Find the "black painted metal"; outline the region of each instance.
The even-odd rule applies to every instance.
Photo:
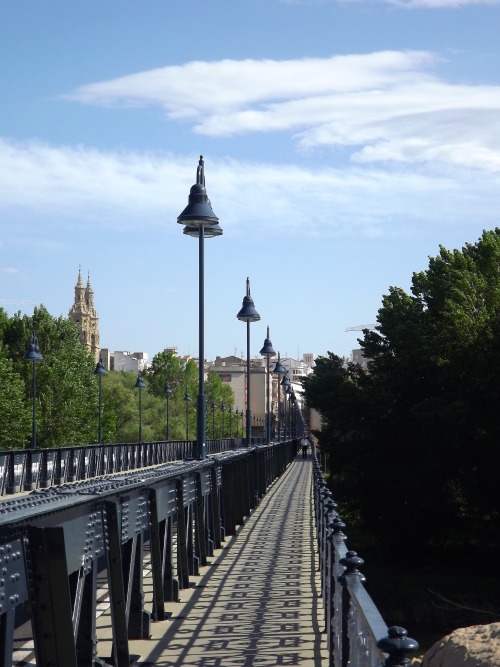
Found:
[[[364,587],[365,578],[358,569],[364,562],[355,551],[347,550],[345,543],[344,524],[337,512],[337,505],[331,498],[331,492],[326,485],[314,446],[313,448],[314,504],[319,563],[329,658],[329,667],[346,667],[351,664],[361,664],[373,666],[385,665],[389,667],[408,667],[411,661],[405,656],[418,648],[418,642],[407,637],[407,630],[395,626],[388,628],[373,601]]]
[[[194,458],[195,441],[159,441],[147,443],[125,443],[44,449],[14,450],[0,451],[0,496],[14,494],[22,490],[42,489],[61,485],[67,482],[81,481],[104,475]],[[213,454],[234,450],[244,445],[242,439],[227,439],[207,441],[207,454]]]
[[[36,449],[31,468],[36,491],[0,501],[0,655],[3,665],[13,664],[14,636],[18,614],[29,604],[22,632],[33,638],[37,664],[46,666],[85,667],[105,664],[126,667],[130,661],[128,639],[149,637],[151,623],[165,618],[165,601],[178,600],[179,590],[190,586],[190,580],[227,535],[233,533],[249,514],[274,478],[269,478],[269,469],[278,475],[294,457],[298,443],[291,441],[213,454],[203,461],[188,460],[157,464],[160,458],[176,456],[186,443],[174,443],[174,449],[155,442],[151,447],[125,445],[64,449],[48,452]],[[97,599],[97,578],[109,602],[112,620],[112,656],[98,655],[96,621]],[[20,453],[10,453],[3,458],[4,477],[13,488],[22,488],[26,477],[22,470],[28,459]],[[151,563],[153,603],[145,602],[143,573],[146,561]],[[76,477],[76,482],[40,489],[40,483],[57,478]],[[86,464],[94,470],[107,470],[115,473],[84,480]],[[156,467],[133,470],[139,463],[157,463]],[[47,462],[47,479],[41,480],[43,456]]]

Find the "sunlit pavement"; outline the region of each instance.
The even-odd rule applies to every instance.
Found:
[[[237,667],[288,665],[323,667],[328,664],[320,590],[313,536],[311,481],[312,473],[311,459],[298,456],[283,476],[275,482],[252,515],[233,537],[227,539],[222,550],[218,550],[196,577],[191,577],[192,588],[180,592],[181,602],[167,604],[167,611],[172,615],[168,620],[151,624],[152,639],[129,642],[136,666],[150,664],[159,667]]]

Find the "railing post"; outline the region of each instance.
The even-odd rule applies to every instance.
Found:
[[[68,468],[68,471],[66,475],[66,480],[69,482],[74,482],[76,478],[75,469],[75,454],[74,449],[72,446],[69,451],[68,460],[67,458],[66,464]]]
[[[398,626],[393,626],[388,629],[388,636],[378,641],[377,646],[385,653],[389,654],[385,662],[385,667],[409,667],[412,661],[404,656],[415,651],[419,648],[419,644],[415,640],[408,637],[408,633],[405,628]]]
[[[54,468],[54,483],[57,485],[61,485],[63,481],[62,474],[62,464],[61,460],[62,456],[62,452],[60,448],[55,451]]]
[[[329,659],[329,667],[336,667],[336,657],[340,656],[342,647],[338,645],[341,634],[342,621],[338,617],[341,612],[342,606],[341,604],[342,598],[336,588],[341,585],[337,581],[338,568],[337,561],[340,552],[345,549],[344,541],[346,537],[343,531],[345,524],[337,514],[328,525],[327,548],[326,580],[324,590],[324,602],[325,621],[327,636],[327,643]]]
[[[348,626],[350,607],[350,596],[347,584],[347,577],[357,577],[361,582],[365,582],[365,576],[356,568],[364,564],[364,560],[358,556],[355,551],[348,551],[345,557],[340,559],[339,563],[346,568],[344,572],[339,578],[342,588],[342,623],[341,646],[341,666],[345,667],[349,664],[350,650],[350,643],[349,639]]]
[[[49,487],[48,470],[48,455],[47,451],[42,449],[40,452],[40,459],[39,466],[40,464],[39,479],[39,486],[42,490]]]
[[[153,587],[153,600],[152,619],[155,621],[162,621],[165,619],[164,596],[162,570],[162,559],[160,537],[160,528],[158,516],[157,495],[156,489],[150,489],[149,494],[150,528],[150,543],[151,563]]]
[[[27,450],[25,457],[25,471],[23,489],[25,491],[31,491],[33,488],[33,474],[32,467],[33,463],[32,450]]]

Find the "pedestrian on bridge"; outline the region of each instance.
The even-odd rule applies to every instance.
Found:
[[[309,442],[306,435],[304,434],[300,442],[301,447],[302,451],[302,457],[304,460],[307,456]]]

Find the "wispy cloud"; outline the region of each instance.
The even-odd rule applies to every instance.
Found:
[[[421,164],[430,163],[472,167],[494,172],[500,171],[500,86],[458,84],[439,77],[434,71],[441,59],[434,53],[414,51],[385,51],[367,54],[338,56],[322,59],[192,62],[182,66],[167,67],[79,87],[68,97],[86,104],[136,107],[154,105],[162,107],[171,121],[191,124],[194,132],[215,138],[255,133],[288,132],[299,150],[311,150],[324,148],[341,149],[346,157],[355,163],[385,162]]]
[[[487,180],[462,167],[426,170],[399,168],[388,169],[360,162],[343,168],[306,168],[299,165],[252,163],[218,159],[207,162],[207,190],[224,227],[230,227],[234,234],[245,234],[250,227],[253,233],[262,232],[269,238],[282,235],[353,237],[408,234],[417,226],[460,225],[474,217],[480,207],[485,226],[495,224],[496,212],[500,206],[500,175],[491,175]],[[168,233],[177,234],[176,217],[187,202],[187,195],[196,175],[192,157],[162,154],[102,152],[82,147],[53,146],[37,143],[15,143],[0,141],[0,218],[10,221],[2,233],[5,244],[15,235],[25,235],[28,228],[38,235],[84,228],[91,232],[122,234],[140,233],[142,239],[151,230],[160,226]]]

